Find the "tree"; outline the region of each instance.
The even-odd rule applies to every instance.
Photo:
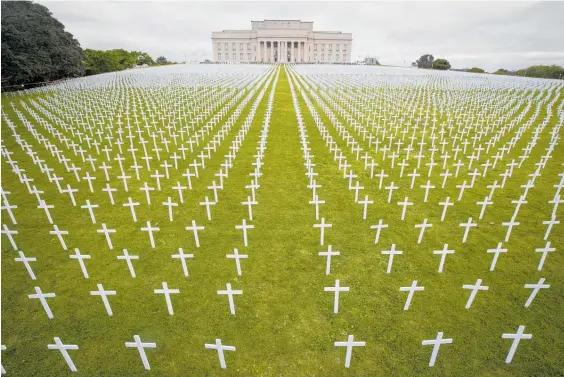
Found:
[[[164,56],[160,56],[156,59],[156,63],[162,65],[167,64],[169,63],[165,57]]]
[[[433,65],[434,57],[430,54],[425,54],[427,55],[422,55],[419,59],[414,62],[417,67],[420,68],[431,69]]]
[[[494,72],[493,72],[494,74],[499,75],[513,75],[516,73],[512,72],[511,72],[505,69],[504,69],[501,68]]]
[[[64,25],[54,18],[50,12],[45,6],[27,1],[1,1],[1,64],[3,84],[9,86],[47,81],[83,75],[84,71],[82,62],[83,52],[78,41],[68,32],[64,31]]]
[[[447,70],[451,68],[451,66],[449,62],[445,59],[438,59],[433,61],[432,66],[433,69],[442,70]]]
[[[84,63],[86,75],[93,75],[107,72],[120,71],[125,69],[132,68],[139,64],[152,64],[154,63],[151,57],[146,52],[132,51],[128,51],[123,49],[103,50],[86,49],[85,52]]]
[[[478,73],[484,73],[486,72],[482,69],[477,67],[474,67],[470,69],[469,68],[467,72]]]

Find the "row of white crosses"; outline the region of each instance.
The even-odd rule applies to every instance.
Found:
[[[533,180],[524,186],[527,191],[530,187],[534,187],[534,177],[539,176],[540,174],[540,168],[545,166],[547,160],[551,157],[550,154],[554,148],[555,140],[554,136],[558,134],[559,126],[558,124],[553,130],[551,134],[552,138],[547,154],[541,159],[540,165],[537,170],[533,175]],[[507,226],[508,228],[504,242],[508,242],[512,227],[519,224],[514,221],[515,217],[519,209],[520,204],[524,203],[524,198],[527,192],[525,190],[525,195],[521,197],[519,201],[513,201],[513,203],[517,205],[516,210],[510,222],[503,222],[501,226]],[[494,182],[489,196],[483,201],[487,204],[491,204],[491,198],[495,189],[496,188],[505,186],[505,179],[513,174],[513,169],[517,164],[513,162],[510,164],[509,175],[507,169],[504,175],[504,179],[501,186],[497,186],[497,181]],[[468,235],[471,228],[477,226],[478,224],[472,220],[471,216],[467,222],[459,224],[464,230],[462,240],[463,243],[467,241]],[[418,243],[421,243],[425,229],[432,226],[425,218],[422,224],[415,224],[415,228],[419,228]],[[370,226],[372,229],[376,229],[376,234],[375,243],[378,243],[379,236],[382,229],[383,228],[387,227],[387,224],[383,224],[380,219],[379,224]],[[404,220],[407,206],[411,206],[415,203],[408,201],[406,197],[403,202],[399,202],[397,204],[402,206],[402,211],[401,220]],[[447,198],[444,202],[438,203],[444,207],[441,218],[443,222],[448,207],[454,204]],[[316,120],[316,124],[322,133],[324,132],[322,122],[319,121],[314,108],[310,105],[310,109]],[[544,239],[546,240],[552,226],[559,223],[558,221],[554,219],[542,223],[548,225],[547,232]],[[364,205],[364,218],[366,218],[366,205],[372,202],[367,200],[367,196],[362,203],[358,200],[358,193],[356,193],[355,201]],[[430,185],[428,180],[426,185],[422,186],[425,190],[424,201],[427,201],[428,189],[434,187]],[[369,165],[366,160],[371,159],[366,152],[364,157],[368,157],[365,161],[365,169],[369,166],[373,169],[373,161]],[[392,189],[397,188],[392,181],[388,198],[389,203],[391,200]],[[476,174],[476,168],[472,175],[472,179],[470,187],[473,187]],[[550,243],[548,243],[544,248],[536,249],[539,251],[550,249]],[[337,145],[333,150],[335,153],[335,159],[337,156],[337,152],[341,153]],[[555,197],[550,203],[554,203],[555,208],[559,199]],[[348,134],[344,127],[340,126],[340,132]],[[482,206],[480,217],[482,219],[485,207],[486,206]],[[330,134],[328,143],[333,147],[333,142]],[[346,170],[347,165],[345,156],[345,163],[341,165],[341,160],[339,161],[340,167],[344,165]],[[497,260],[497,253],[491,269],[495,268],[495,260]],[[381,188],[382,184],[382,176],[380,176],[380,183],[379,187]],[[315,92],[309,92],[312,96],[316,97]],[[348,176],[351,179],[355,177],[352,173]],[[338,122],[337,118],[333,118],[334,122]],[[351,189],[351,181],[349,181],[349,189]],[[326,113],[331,111],[326,107]],[[442,265],[438,270],[442,272]],[[552,213],[554,216],[555,209],[553,209]],[[358,182],[355,188],[359,188]],[[497,249],[501,249],[499,243]],[[304,98],[308,104],[309,105],[307,98]],[[545,122],[540,126],[544,127]],[[445,250],[448,246],[445,243]],[[493,252],[493,248],[492,251],[488,250],[488,252]],[[354,140],[354,136],[350,138]],[[341,154],[338,158],[342,158]],[[456,174],[458,176],[458,168]],[[412,179],[412,187],[414,182]],[[443,180],[443,188],[445,182]],[[444,263],[444,259],[440,261]],[[543,131],[541,127],[540,131],[537,132]],[[323,138],[327,140],[326,136]],[[373,174],[371,171],[371,178]],[[323,135],[329,135],[326,133]],[[478,204],[484,204],[479,202]],[[539,267],[542,267],[542,263]]]
[[[60,352],[69,368],[71,372],[77,372],[78,370],[71,357],[68,351],[71,350],[79,350],[79,346],[75,344],[64,344],[62,340],[58,337],[54,337],[54,344],[48,344],[47,347],[50,350],[55,350]],[[133,336],[133,342],[125,342],[125,348],[134,348],[138,351],[145,370],[149,370],[151,369],[149,361],[145,350],[146,348],[153,349],[157,347],[157,344],[153,342],[143,342],[138,334]],[[221,369],[226,369],[226,364],[224,355],[224,351],[235,351],[236,347],[223,345],[221,339],[215,339],[215,343],[207,344],[203,345],[205,349],[212,349],[217,351]],[[1,348],[2,352],[8,348],[3,344]],[[2,374],[6,374],[5,370],[2,365]]]
[[[44,209],[50,223],[53,222],[49,212],[49,209],[53,208],[53,206],[49,206],[45,204],[39,196],[39,192],[36,190],[34,190],[40,204],[39,208]],[[94,214],[93,209],[99,205],[92,204],[87,200],[87,204],[82,207],[88,210],[93,223],[97,223],[96,222]],[[112,230],[108,230],[104,224],[102,228],[97,231],[100,233],[104,233],[108,242],[109,248],[112,249],[111,243],[111,239],[109,233],[115,232]],[[52,231],[52,234],[56,234],[59,238],[64,249],[66,249],[66,246],[62,237],[62,235],[67,234],[65,231],[59,231],[58,227],[54,224],[54,231]],[[17,163],[9,158],[9,151],[8,154],[8,162],[12,165],[13,169],[17,174],[21,174],[21,170],[14,166]],[[74,197],[71,192],[78,190],[74,190],[70,192],[72,198],[74,203]],[[125,205],[132,204],[130,199]],[[20,175],[20,181],[25,178]],[[41,161],[33,161],[37,163],[41,163]],[[111,190],[109,193],[111,199]],[[48,174],[50,170],[46,170]],[[58,180],[54,182],[58,184]],[[9,209],[13,208],[11,205]],[[19,138],[19,135],[15,136]],[[3,152],[7,152],[4,149]],[[134,219],[135,219],[134,213],[133,215]],[[150,225],[147,227],[150,228]],[[133,206],[132,209],[133,214]],[[42,169],[43,172],[43,166]],[[122,172],[123,175],[123,169]]]
[[[533,336],[524,332],[526,326],[520,325],[515,333],[504,333],[501,335],[502,339],[511,339],[512,341],[510,348],[505,360],[506,363],[511,363],[519,345],[522,340],[530,340]],[[69,368],[73,373],[78,370],[69,354],[68,350],[78,350],[80,346],[73,344],[64,344],[59,337],[54,337],[54,344],[47,344],[48,350],[56,350],[60,352]],[[139,335],[134,335],[134,342],[125,342],[125,348],[136,348],[139,353],[143,365],[146,370],[151,369],[145,348],[153,349],[157,347],[157,344],[153,342],[143,342]],[[444,332],[438,332],[435,339],[423,340],[421,344],[425,346],[429,345],[433,346],[429,363],[429,367],[434,367],[439,351],[440,346],[444,344],[453,344],[453,338],[443,338]],[[352,351],[354,347],[366,347],[366,341],[354,341],[354,335],[348,335],[347,341],[334,341],[334,347],[346,347],[346,353],[344,367],[350,368],[352,356]],[[223,345],[221,339],[215,339],[215,343],[205,344],[203,348],[217,351],[219,361],[221,369],[226,369],[226,364],[224,351],[236,351],[236,347]],[[2,351],[7,349],[6,345],[2,345]],[[2,366],[2,374],[7,373]]]
[[[275,87],[275,83],[272,88],[262,135],[257,149],[259,152],[256,163],[252,164],[256,166],[254,178],[254,183],[258,188],[258,179],[264,151],[270,116],[272,110],[273,98]],[[108,315],[112,317],[113,313],[107,296],[116,295],[116,291],[105,290],[101,284],[97,284],[98,291],[91,291],[91,295],[101,297]],[[168,311],[170,315],[174,314],[170,295],[180,293],[180,289],[170,289],[166,282],[162,282],[162,289],[155,289],[154,294],[164,294]],[[51,309],[47,303],[46,298],[56,297],[54,293],[43,293],[39,287],[35,287],[36,293],[28,297],[35,298],[39,299],[49,318],[54,318]],[[228,295],[230,310],[231,314],[235,314],[233,295],[239,294],[243,291],[233,290],[228,282],[226,291],[220,290],[217,293],[221,295],[224,294]],[[206,348],[217,348],[221,367],[226,367],[222,352],[224,349],[231,350],[235,350],[235,347],[225,346],[221,347],[221,342],[218,338],[215,345],[210,344],[206,344]],[[139,348],[141,357],[146,370],[150,368],[146,357],[143,351],[143,347],[150,346],[145,344]],[[136,277],[126,250],[124,249],[124,258],[126,258],[133,277]],[[74,365],[66,353],[62,351],[65,358],[71,370],[76,371]],[[182,249],[179,249],[179,254],[172,257],[182,258],[185,275],[187,275],[187,271],[184,262]],[[108,230],[103,223],[102,231],[108,238],[108,242],[111,249],[111,241],[109,238]],[[89,276],[80,257],[81,267],[86,278]],[[28,259],[23,261],[32,275],[33,273],[28,263],[32,259]],[[198,242],[197,233],[198,228],[194,227],[196,243]],[[141,344],[138,335],[135,339],[137,346]],[[237,267],[240,275],[240,268],[239,261],[237,258]],[[69,348],[65,346],[60,350],[73,349],[77,348]],[[126,346],[131,347],[133,343],[126,343]],[[152,230],[148,222],[148,231]],[[79,255],[78,249],[75,249],[76,254]],[[245,238],[245,246],[247,246],[246,237]],[[255,197],[253,188],[253,198]],[[256,105],[254,109],[256,112]]]
[[[302,120],[301,111],[298,104],[293,85],[291,80],[290,85],[294,102],[294,107],[296,111],[304,155],[309,176],[313,178],[313,166],[310,157],[306,131]],[[544,283],[546,279],[542,278],[535,284],[525,284],[525,288],[533,289],[524,306],[529,307],[540,289],[550,288],[550,285]],[[348,292],[351,288],[340,286],[340,282],[337,278],[335,286],[323,288],[328,292],[334,292],[334,313],[338,313],[340,292]],[[479,290],[488,290],[489,287],[481,285],[482,279],[478,279],[475,285],[466,284],[461,287],[464,289],[470,289],[471,293],[465,308],[469,309],[476,295]],[[408,310],[415,292],[424,290],[424,287],[417,286],[417,279],[408,287],[400,287],[399,290],[409,292],[404,306],[404,310]],[[387,270],[387,274],[391,274],[394,256],[403,254],[403,250],[397,250],[395,244],[392,244],[391,250],[383,250],[382,254],[389,256]],[[330,275],[331,263],[331,257],[340,255],[340,251],[333,251],[330,244],[327,251],[320,252],[319,255],[326,257],[326,275]],[[449,250],[447,243],[442,250],[435,250],[433,253],[441,256],[438,272],[442,273],[446,255],[454,253],[454,250]],[[500,252],[506,252],[506,249],[500,249],[501,242],[496,249],[488,250],[488,253],[494,253],[494,258],[491,269],[495,268],[495,263]],[[316,224],[321,230],[321,245],[323,245],[323,235],[324,227],[331,224]],[[426,222],[426,218],[422,225],[418,243],[420,243]],[[543,259],[547,255],[544,248]],[[318,208],[316,208],[316,216],[318,216]],[[310,181],[310,187],[314,181]],[[377,235],[379,238],[379,227]]]

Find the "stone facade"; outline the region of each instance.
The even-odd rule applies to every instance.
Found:
[[[351,62],[352,34],[335,31],[313,31],[313,22],[307,22],[296,20],[265,20],[263,21],[251,21],[252,30],[225,30],[218,32],[212,32],[213,61],[224,63],[258,63],[262,62],[277,63],[346,63]]]

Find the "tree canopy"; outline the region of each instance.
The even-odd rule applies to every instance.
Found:
[[[494,74],[503,75],[521,76],[528,77],[543,78],[560,79],[564,79],[564,68],[560,66],[556,65],[537,65],[515,71],[511,71],[506,69],[501,68],[494,72]]]
[[[449,62],[445,59],[438,59],[433,61],[432,66],[433,69],[442,70],[447,70],[451,68],[451,66]]]
[[[479,67],[475,67],[468,69],[467,72],[478,73],[485,73],[484,69],[478,68]]]
[[[50,12],[45,6],[27,1],[1,1],[1,51],[2,85],[6,87],[16,85],[56,80],[66,77],[74,77],[83,75],[84,69],[82,64],[83,52],[78,41],[68,32],[64,31],[64,25],[54,18]]]
[[[163,56],[159,56],[158,58],[157,56],[156,63],[162,65],[169,64],[168,60]]]
[[[419,59],[412,63],[412,66],[415,66],[419,68],[424,68],[429,69],[433,68],[433,63],[434,59],[433,55],[429,54],[424,54],[426,55],[422,55]]]
[[[90,75],[123,70],[144,64],[150,65],[154,64],[153,60],[146,52],[134,51],[128,51],[123,49],[103,50],[86,49],[84,58],[85,74]]]

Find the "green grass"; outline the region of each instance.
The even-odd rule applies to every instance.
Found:
[[[392,180],[401,187],[388,205],[386,193],[355,158],[317,102],[310,97],[323,121],[348,160],[373,203],[369,208],[367,220],[362,220],[362,206],[354,202],[354,195],[328,150],[302,97],[297,93],[320,185],[319,198],[326,201],[319,211],[333,227],[326,232],[325,242],[342,253],[333,259],[331,275],[325,277],[325,259],[316,254],[321,251],[314,207],[308,204],[311,198],[286,68],[280,68],[257,199],[260,205],[253,207],[254,229],[249,231],[249,246],[245,249],[241,232],[233,228],[247,216],[247,207],[240,204],[249,195],[248,186],[270,90],[265,93],[251,126],[212,212],[212,222],[207,221],[204,208],[197,204],[213,192],[207,189],[252,105],[253,97],[239,119],[184,198],[185,204],[175,209],[174,223],[169,222],[166,208],[159,203],[177,195],[171,189],[186,168],[172,172],[161,193],[153,191],[150,207],[138,187],[154,172],[142,172],[141,182],[130,180],[128,194],[117,181],[116,205],[111,207],[106,193],[100,191],[105,174],[98,168],[95,194],[89,193],[86,181],[77,182],[25,129],[9,105],[11,101],[31,120],[21,104],[38,96],[5,98],[3,108],[20,133],[69,184],[80,189],[74,208],[15,142],[7,125],[2,122],[3,144],[44,194],[45,201],[56,206],[51,213],[56,225],[71,233],[66,238],[68,253],[50,233],[46,216],[3,158],[3,189],[12,192],[8,199],[19,207],[14,211],[18,224],[13,226],[3,211],[3,222],[20,232],[15,237],[21,251],[39,260],[32,265],[38,280],[32,282],[22,264],[13,261],[16,253],[2,235],[2,345],[2,363],[10,376],[58,376],[71,374],[60,353],[46,349],[56,335],[66,344],[79,344],[79,351],[69,351],[80,376],[504,376],[564,376],[563,342],[564,238],[561,225],[555,226],[549,239],[557,251],[548,255],[543,271],[536,271],[540,255],[533,250],[545,245],[543,220],[548,220],[551,200],[563,169],[564,154],[558,145],[519,213],[511,238],[493,273],[489,271],[492,256],[485,251],[504,239],[505,231],[499,224],[510,219],[514,201],[548,144],[550,132],[557,122],[555,109],[562,106],[564,90],[555,91],[553,115],[529,158],[507,183],[503,192],[498,189],[485,215],[463,245],[460,223],[479,214],[477,202],[490,192],[486,187],[503,172],[505,163],[518,156],[531,135],[529,130],[508,156],[447,212],[446,220],[440,223],[440,201],[458,196],[456,185],[467,179],[465,169],[443,189],[432,189],[427,203],[423,203],[423,189],[409,190],[410,178],[383,165]],[[511,364],[503,362],[512,342],[501,338],[502,333],[515,332],[523,324],[534,339],[521,343]],[[157,342],[157,349],[146,351],[152,371],[144,371],[138,352],[123,345],[138,333],[144,342]],[[455,343],[442,346],[434,368],[427,367],[432,347],[420,345],[423,339],[433,339],[440,330]],[[350,370],[344,368],[345,349],[333,347],[334,341],[345,341],[349,333],[366,342],[366,347],[354,349]],[[58,296],[48,300],[55,317],[49,321],[38,301],[28,299],[35,285]],[[203,347],[218,338],[238,351],[226,353],[227,370],[220,370],[216,352]],[[118,294],[109,298],[114,314],[108,318],[100,298],[88,294],[99,283]],[[530,292],[522,287],[543,277],[551,287],[540,292],[530,308],[522,308]],[[470,310],[463,309],[469,294],[461,285],[474,283],[480,277],[490,290],[478,294]],[[322,290],[337,279],[351,290],[341,295],[339,314],[333,314],[333,295]],[[152,293],[164,281],[181,292],[172,296],[174,316],[168,315],[163,296]],[[245,293],[235,297],[236,316],[230,315],[226,297],[215,294],[228,283]],[[398,289],[416,279],[426,290],[415,294],[409,311],[402,311],[407,294]],[[84,279],[77,262],[67,256],[76,247],[93,257],[86,262],[91,279]],[[115,259],[124,247],[141,258],[134,262],[137,278],[131,278],[125,262]],[[405,253],[395,258],[391,275],[386,275],[387,257],[380,254],[394,243]],[[236,247],[250,258],[242,261],[243,277],[237,277],[234,261],[224,257]],[[195,258],[188,261],[189,277],[184,278],[179,261],[170,258],[181,247]],[[192,234],[184,229],[194,219],[207,227],[200,234],[201,248],[195,248]],[[115,249],[110,251],[103,236],[94,232],[104,223],[119,230],[112,238]],[[447,257],[442,275],[437,273],[440,257],[432,254],[446,243],[457,252]],[[155,234],[157,248],[151,249],[147,233],[138,231],[148,219],[162,230]],[[418,204],[408,209],[405,221],[399,221],[401,210],[395,203],[407,196]],[[133,223],[127,207],[120,206],[130,197],[144,205],[137,207],[138,223]],[[425,218],[433,224],[418,246],[415,225]],[[101,206],[96,210],[97,224],[93,225],[87,211],[79,207],[88,199]],[[376,246],[371,226],[381,218],[388,224]],[[85,172],[90,165],[65,151]],[[431,180],[438,187],[442,181],[438,165]],[[352,128],[347,128],[365,148],[369,147]],[[152,98],[162,111],[168,102]],[[427,181],[420,176],[416,188]],[[191,162],[202,145],[186,161]],[[124,166],[132,165],[130,154]],[[117,162],[111,172],[116,176]]]

